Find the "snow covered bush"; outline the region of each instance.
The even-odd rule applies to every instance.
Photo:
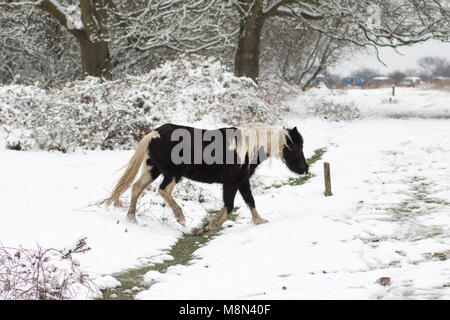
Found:
[[[26,129],[13,128],[10,132],[7,133],[6,144],[7,149],[14,150],[23,150],[21,151],[29,150],[32,148],[35,143],[31,131]]]
[[[299,93],[301,89],[299,86],[292,82],[287,81],[284,79],[274,74],[271,74],[259,80],[259,86],[264,89],[267,94],[269,99],[276,101],[285,101],[290,99],[294,99]]]
[[[271,98],[270,93],[256,85],[251,79],[238,77],[227,71],[222,64],[213,58],[205,59],[199,56],[181,56],[178,60],[167,62],[159,68],[140,76],[129,76],[114,81],[102,82],[96,78],[72,82],[46,90],[33,86],[10,85],[0,87],[0,125],[8,134],[16,128],[29,130],[34,141],[41,149],[67,152],[77,148],[96,149],[132,148],[137,140],[153,128],[165,122],[191,123],[206,119],[208,123],[236,125],[251,121],[275,124],[281,120],[283,110]]]
[[[34,120],[35,125],[34,130],[34,138],[41,149],[48,150],[57,150],[65,152],[75,149],[77,147],[82,147],[86,149],[94,149],[98,147],[102,149],[113,149],[118,146],[132,146],[134,142],[150,130],[142,111],[131,107],[103,105],[91,108],[86,107],[81,104],[74,103],[66,106],[57,105],[49,106],[41,113],[37,114]]]
[[[354,120],[360,117],[360,114],[358,109],[353,102],[348,102],[348,103],[330,100],[328,99],[322,99],[315,104],[308,110],[311,115],[316,116],[322,117],[325,119],[333,121]]]
[[[319,86],[319,87],[311,89],[303,93],[296,98],[296,102],[305,106],[306,115],[310,116],[323,118],[332,121],[344,121],[353,120],[360,118],[361,114],[359,109],[353,98],[347,94],[347,92],[343,90],[331,90],[324,86]]]
[[[71,256],[74,254],[83,253],[89,250],[84,239],[80,239],[73,248],[64,250],[48,249],[44,249],[38,246],[37,250],[29,249],[0,247],[0,300],[60,300],[77,298],[80,292],[93,296],[99,295],[96,287],[86,274],[79,270],[78,265],[80,264]]]

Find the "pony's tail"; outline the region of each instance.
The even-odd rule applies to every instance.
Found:
[[[116,185],[110,197],[104,200],[106,206],[110,206],[113,201],[115,206],[122,206],[122,203],[119,198],[130,186],[133,182],[144,160],[147,153],[148,147],[151,139],[161,137],[157,131],[153,131],[141,139],[134,154],[130,160],[127,167],[125,171]]]

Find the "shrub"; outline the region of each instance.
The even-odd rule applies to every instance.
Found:
[[[318,88],[314,88],[305,92],[296,99],[297,104],[304,106],[303,110],[307,112],[306,116],[320,117],[332,121],[354,120],[360,117],[360,111],[350,96],[349,97],[346,90],[334,90],[319,86]]]
[[[86,245],[85,239],[80,239],[73,248],[67,250],[45,249],[38,246],[36,250],[31,249],[0,247],[0,299],[5,300],[60,300],[77,298],[82,290],[88,295],[96,296],[100,293],[93,283],[86,274],[80,271],[78,267],[79,263],[71,256],[74,254],[83,253],[90,249]]]
[[[319,101],[311,107],[310,107],[308,111],[310,115],[322,117],[328,120],[333,121],[354,120],[360,117],[359,109],[355,106],[354,102],[339,102],[331,101],[326,99],[322,99]]]
[[[6,141],[6,145],[7,149],[20,151],[21,150],[30,150],[33,146],[35,143],[32,134],[29,130],[25,129],[12,129],[7,135]]]
[[[8,134],[16,128],[29,130],[31,137],[37,146],[45,150],[71,151],[77,148],[90,149],[99,148],[103,149],[132,148],[139,139],[153,128],[165,122],[191,123],[206,119],[208,123],[231,125],[239,125],[246,122],[266,122],[272,124],[279,122],[282,115],[282,110],[264,89],[257,86],[251,79],[238,77],[225,70],[224,66],[212,58],[206,59],[193,55],[168,62],[147,74],[140,76],[129,76],[114,81],[102,82],[95,78],[71,82],[46,90],[33,86],[12,85],[8,86],[0,86],[0,125]]]

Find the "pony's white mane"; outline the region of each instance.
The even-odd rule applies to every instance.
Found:
[[[240,161],[243,163],[247,154],[250,161],[255,159],[261,147],[268,157],[272,157],[281,158],[283,154],[283,149],[286,144],[286,141],[289,136],[287,130],[283,128],[271,126],[263,123],[248,123],[239,129],[242,139],[234,139],[231,145],[231,149],[236,151]]]

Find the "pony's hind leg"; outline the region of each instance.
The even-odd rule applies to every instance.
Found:
[[[159,190],[158,190],[160,194],[171,208],[178,222],[183,226],[185,226],[185,218],[183,212],[181,208],[176,202],[173,197],[172,194],[173,189],[177,182],[175,178],[170,178],[164,177],[163,181],[160,186]]]
[[[159,171],[155,167],[145,166],[143,170],[141,175],[137,181],[133,184],[130,205],[127,216],[129,222],[137,223],[135,212],[136,212],[136,207],[137,201],[139,197],[145,188],[153,181],[159,176]]]

